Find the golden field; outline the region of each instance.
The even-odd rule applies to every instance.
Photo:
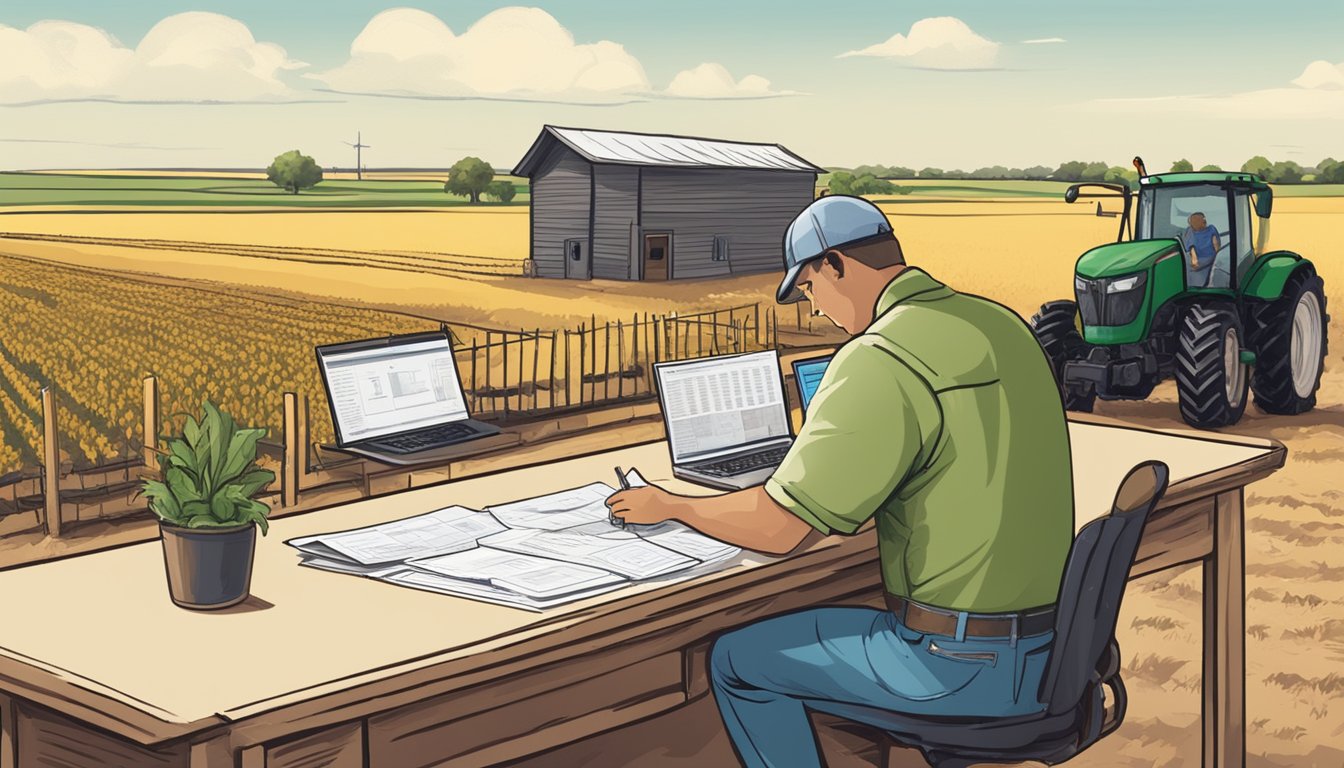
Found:
[[[127,274],[128,285],[147,280],[202,286],[234,295],[339,304],[505,327],[564,327],[590,317],[629,317],[630,313],[709,308],[769,300],[776,278],[768,275],[679,284],[576,283],[479,274],[443,274],[260,255],[261,250],[194,247],[198,243],[370,253],[386,257],[434,255],[519,262],[527,252],[527,209],[380,212],[0,214],[0,232],[108,238],[123,242],[94,244],[0,238],[0,252],[62,264],[114,270]],[[1344,226],[1344,198],[1277,199],[1271,244],[1299,251],[1316,261],[1337,319],[1330,326],[1331,352],[1316,411],[1297,417],[1265,416],[1250,406],[1243,422],[1228,431],[1280,439],[1290,448],[1287,466],[1247,491],[1248,766],[1344,766],[1344,489],[1338,479],[1344,457],[1344,254],[1336,243]],[[903,202],[885,205],[911,261],[962,290],[988,296],[1027,316],[1044,300],[1070,296],[1072,263],[1085,248],[1114,239],[1116,221],[1058,201],[978,199],[972,202]],[[1138,580],[1127,594],[1119,631],[1131,701],[1126,725],[1072,764],[1083,766],[1199,766],[1200,572],[1193,568]],[[1098,413],[1156,426],[1181,426],[1170,382],[1145,403],[1099,403]],[[212,327],[213,317],[176,315],[174,321]],[[96,329],[79,327],[76,313],[69,334],[95,340]],[[172,241],[186,246],[135,247],[135,240]],[[211,359],[213,344],[202,339],[200,360]],[[88,355],[108,354],[90,342]]]

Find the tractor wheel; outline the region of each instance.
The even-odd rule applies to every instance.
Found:
[[[1244,412],[1248,391],[1248,368],[1240,359],[1242,333],[1238,316],[1229,310],[1192,303],[1185,311],[1180,323],[1179,346],[1176,357],[1176,375],[1181,415],[1188,424],[1201,428],[1218,428],[1236,423]]]
[[[1299,414],[1314,408],[1328,347],[1328,318],[1322,279],[1311,271],[1303,269],[1290,276],[1279,299],[1262,305],[1255,313],[1250,330],[1250,342],[1257,355],[1256,366],[1251,385],[1256,405],[1265,412],[1276,414]]]
[[[1043,304],[1039,312],[1031,318],[1031,327],[1051,364],[1056,380],[1060,384],[1065,410],[1091,412],[1096,398],[1095,389],[1090,385],[1064,385],[1064,368],[1069,359],[1080,359],[1079,351],[1087,347],[1077,327],[1078,311],[1075,301],[1062,300]]]

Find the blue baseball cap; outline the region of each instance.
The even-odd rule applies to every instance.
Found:
[[[786,231],[783,243],[786,273],[777,291],[777,302],[783,304],[798,302],[804,297],[796,282],[804,266],[820,258],[829,250],[892,233],[892,228],[885,215],[873,203],[858,197],[839,195],[828,195],[813,202],[796,216]]]

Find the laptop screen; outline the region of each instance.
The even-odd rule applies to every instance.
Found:
[[[674,462],[712,458],[750,444],[790,436],[778,355],[772,351],[660,364],[656,367],[660,398]]]
[[[794,361],[793,368],[800,395],[800,403],[804,414],[817,391],[823,378],[826,369],[833,356]]]
[[[332,410],[338,441],[344,444],[466,419],[469,415],[448,337],[438,334],[418,334],[412,336],[321,347],[317,351]]]

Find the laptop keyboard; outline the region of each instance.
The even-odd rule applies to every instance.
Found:
[[[370,447],[381,449],[396,453],[409,453],[448,444],[477,434],[477,430],[468,424],[454,422],[399,436],[383,439],[375,443],[369,443]]]
[[[785,445],[750,454],[742,455],[691,466],[695,471],[712,476],[723,477],[729,477],[743,474],[763,468],[778,465],[783,459],[789,450],[789,446]]]

